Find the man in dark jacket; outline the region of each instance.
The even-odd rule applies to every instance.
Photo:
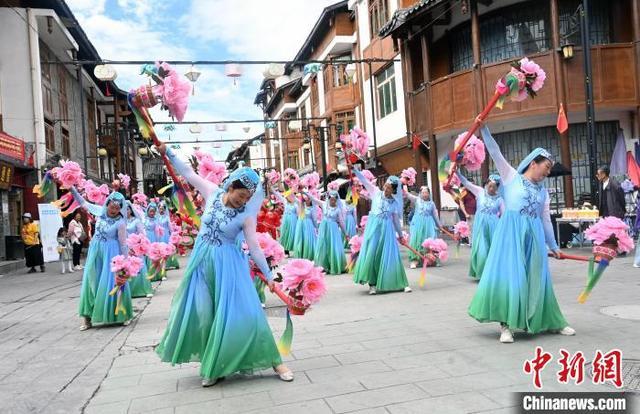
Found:
[[[600,183],[598,191],[599,196],[598,201],[599,214],[603,217],[611,216],[624,219],[626,208],[625,194],[619,183],[613,178],[609,176],[610,171],[608,166],[603,166],[598,169],[596,176]]]

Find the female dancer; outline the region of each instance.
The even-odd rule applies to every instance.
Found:
[[[87,211],[96,218],[95,232],[90,242],[84,269],[79,307],[79,315],[84,319],[80,329],[84,331],[92,327],[93,323],[111,324],[118,323],[127,324],[133,316],[130,289],[128,283],[125,284],[121,299],[125,312],[116,314],[117,297],[108,295],[115,285],[115,276],[111,269],[111,259],[118,255],[128,255],[128,248],[126,244],[126,228],[127,222],[124,216],[125,198],[120,192],[113,192],[107,198],[103,206],[88,203],[73,186],[71,191],[75,200]]]
[[[512,329],[522,329],[532,334],[545,331],[552,331],[565,335],[574,335],[575,331],[569,326],[561,312],[553,290],[545,242],[555,257],[559,257],[559,249],[554,237],[549,210],[549,195],[542,182],[549,175],[552,165],[549,152],[541,148],[534,149],[520,164],[516,170],[506,161],[487,127],[483,126],[481,131],[487,150],[495,163],[504,183],[503,193],[506,211],[498,223],[476,293],[469,307],[469,315],[481,322],[501,322],[500,342],[513,343]]]
[[[343,234],[345,233],[344,216],[344,208],[340,199],[337,191],[330,191],[327,195],[327,199],[324,203],[320,200],[313,197],[307,194],[315,204],[323,206],[323,217],[319,227],[318,238],[314,258],[316,265],[323,267],[327,274],[338,275],[343,273],[346,268],[346,258],[344,250],[344,241]]]
[[[158,208],[158,218],[159,224],[163,229],[162,233],[159,240],[165,243],[170,243],[171,229],[171,214],[167,207],[165,202],[160,202]],[[174,254],[167,259],[165,267],[168,269],[179,269],[179,264],[177,258],[177,254]]]
[[[162,230],[159,230],[161,227],[160,221],[156,214],[157,214],[158,206],[156,202],[150,202],[147,207],[146,212],[146,216],[144,221],[144,225],[147,237],[151,243],[163,241],[161,239]]]
[[[435,238],[437,234],[436,229],[441,229],[441,224],[438,217],[437,209],[431,198],[430,190],[426,185],[420,188],[420,196],[418,197],[405,190],[405,194],[414,204],[414,213],[410,225],[410,236],[409,245],[417,251],[421,252],[425,251],[421,244],[428,238]],[[410,251],[409,258],[411,262],[410,267],[415,270],[420,258]]]
[[[353,199],[349,199],[345,203],[345,236],[347,245],[350,239],[357,234],[357,216],[356,207],[353,203]]]
[[[137,276],[133,277],[129,280],[129,286],[132,298],[147,297],[153,297],[153,292],[152,287],[150,282],[147,278],[147,272],[148,272],[146,260]],[[131,203],[127,201],[127,213],[128,217],[127,224],[127,235],[135,234],[146,235],[142,219]]]
[[[497,175],[490,175],[485,184],[484,188],[473,184],[466,179],[460,172],[456,172],[463,186],[475,196],[477,200],[477,208],[472,231],[471,249],[471,259],[470,263],[469,276],[479,280],[481,277],[490,248],[493,237],[500,217],[504,212],[505,207],[503,198],[497,193],[500,185],[500,177]]]
[[[402,191],[399,178],[391,175],[385,184],[382,191],[368,181],[359,170],[355,169],[354,172],[368,192],[372,201],[372,205],[364,234],[364,238],[354,272],[354,282],[369,285],[369,294],[373,295],[380,291],[400,291],[411,292],[403,266],[396,236],[401,240],[403,236],[400,221],[403,206]]]
[[[166,153],[178,172],[191,184],[200,191],[206,202],[200,231],[180,286],[173,299],[168,325],[157,351],[163,361],[171,364],[201,361],[200,374],[203,378],[202,386],[212,386],[222,378],[236,372],[273,367],[282,381],[293,381],[293,373],[283,364],[251,279],[248,260],[237,243],[239,233],[243,233],[252,258],[269,281],[269,288],[274,289],[271,272],[256,239],[256,216],[264,198],[258,175],[248,167],[237,169],[228,177],[222,189],[200,176],[162,144],[158,149],[162,153]]]
[[[317,234],[316,214],[315,207],[311,199],[306,193],[306,189],[302,187],[299,199],[296,199],[296,203],[298,218],[296,225],[294,237],[293,257],[303,259],[314,260],[315,254]]]
[[[289,194],[286,198],[273,187],[272,192],[279,201],[285,206],[284,211],[284,215],[280,229],[280,238],[279,240],[285,251],[288,254],[294,250],[294,242],[296,226],[298,219],[297,205],[293,193]]]

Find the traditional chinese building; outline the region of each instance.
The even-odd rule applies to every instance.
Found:
[[[583,53],[580,40],[580,25],[574,24],[579,0],[538,0],[534,1],[480,0],[447,1],[443,0],[402,0],[396,13],[383,14],[387,21],[379,33],[381,37],[393,39],[397,50],[401,50],[408,112],[407,131],[416,135],[431,148],[426,153],[431,187],[438,189],[437,164],[452,147],[453,138],[466,129],[493,94],[496,81],[508,72],[511,61],[527,56],[542,66],[547,75],[545,85],[536,98],[519,103],[506,103],[503,110],[494,109],[488,122],[507,159],[516,165],[533,147],[547,147],[557,160],[572,170],[572,176],[549,180],[550,192],[555,193],[558,206],[569,205],[591,194],[591,165],[608,164],[619,130],[629,139],[637,137],[639,132],[640,83],[638,77],[640,49],[640,0],[591,0],[588,12],[590,33],[595,111],[596,151],[590,155],[586,128]],[[559,134],[555,127],[561,104],[567,112],[570,127],[567,133]],[[569,43],[575,44],[572,58],[563,57],[561,46]],[[485,176],[494,168],[488,162],[476,177]],[[415,165],[424,166],[424,161],[416,155]],[[440,191],[434,191],[434,198],[440,204]]]

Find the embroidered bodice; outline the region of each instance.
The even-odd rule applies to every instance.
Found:
[[[97,217],[96,220],[95,231],[92,239],[102,241],[114,240],[118,240],[118,228],[122,223],[122,217],[112,218],[107,216]]]
[[[128,219],[126,228],[127,230],[127,234],[131,234],[138,233],[140,228],[141,227],[142,227],[141,223],[139,219],[135,217]]]
[[[327,206],[324,210],[324,218],[331,221],[338,222],[340,219],[340,210],[338,207],[334,207]]]
[[[284,213],[286,215],[292,215],[296,216],[297,215],[297,211],[295,203],[291,203],[287,201],[285,204]]]
[[[498,195],[493,196],[489,195],[485,191],[478,196],[477,213],[478,214],[499,215],[503,201],[502,197]]]
[[[385,197],[383,192],[379,191],[373,198],[370,214],[383,218],[390,218],[396,210],[396,203],[395,199]]]
[[[223,190],[217,190],[208,200],[201,221],[202,223],[199,234],[199,238],[204,242],[217,246],[225,244],[235,244],[238,235],[242,230],[243,223],[246,218],[245,208],[236,209],[225,206],[222,199],[224,194]]]
[[[434,213],[436,209],[435,204],[430,200],[424,200],[420,197],[417,197],[415,204],[415,210],[414,215],[430,216],[434,216]]]
[[[547,196],[548,197],[546,188],[539,184],[535,184],[526,179],[522,175],[518,174],[509,184],[505,185],[504,191],[505,207],[506,211],[516,211],[523,215],[533,218],[541,218]]]

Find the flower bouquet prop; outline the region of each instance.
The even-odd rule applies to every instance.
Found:
[[[59,162],[60,167],[55,167],[46,172],[41,184],[34,186],[33,191],[40,198],[45,197],[55,185],[57,181],[61,188],[69,190],[73,187],[81,186],[85,183],[84,174],[81,168],[76,162],[65,160]],[[52,203],[52,204],[61,210],[62,217],[66,217],[74,212],[80,205],[73,197],[72,192],[68,192]]]
[[[148,197],[143,193],[138,192],[132,195],[132,200],[134,204],[138,205],[143,208],[147,208],[146,207],[148,203]]]
[[[409,167],[409,168],[403,170],[400,177],[402,182],[406,185],[410,187],[415,185],[417,172],[416,171],[413,167]]]
[[[283,174],[283,181],[286,187],[286,191],[283,195],[285,198],[292,194],[292,192],[297,191],[298,187],[300,183],[300,178],[298,174],[295,170],[291,168],[286,168]]]
[[[285,251],[281,244],[272,237],[269,233],[262,232],[257,234],[257,240],[261,250],[262,250],[268,265],[270,269],[274,269],[281,264],[285,257]],[[264,276],[260,270],[251,259],[250,263],[251,267],[251,276],[254,282],[255,287],[261,302],[264,304],[266,300],[264,290],[266,284],[263,279],[258,276],[258,274]],[[245,251],[249,249],[245,246],[243,246]]]
[[[356,235],[351,237],[349,241],[350,251],[349,261],[347,265],[347,272],[350,273],[352,272],[360,252],[362,246],[363,240],[363,236]]]
[[[501,108],[508,97],[515,102],[522,102],[528,97],[534,98],[539,90],[543,87],[546,76],[545,71],[536,63],[525,57],[520,60],[512,62],[510,71],[496,83],[494,95],[479,115],[466,133],[458,137],[453,151],[442,160],[439,166],[439,178],[446,188],[450,186],[451,178],[454,174],[459,164],[465,165],[467,169],[473,170],[477,165],[480,149],[477,143],[477,138],[474,134],[480,126],[481,122],[485,120],[494,107]]]
[[[423,265],[419,281],[419,285],[421,288],[424,286],[426,278],[426,268],[432,266],[439,266],[448,259],[448,245],[441,239],[434,239],[428,238],[421,244],[425,252],[422,256],[423,261]]]
[[[265,173],[265,176],[270,186],[272,186],[276,185],[280,182],[281,178],[281,177],[280,173],[276,170],[275,169]]]
[[[198,175],[219,186],[223,181],[227,174],[226,166],[224,163],[215,161],[212,155],[199,150],[194,153],[197,163],[197,171]]]
[[[122,296],[126,282],[132,277],[135,277],[140,271],[143,265],[143,261],[140,257],[117,255],[111,261],[111,270],[115,276],[115,287],[109,292],[109,296],[118,295],[115,310],[115,315],[122,313],[126,315],[126,309],[122,304]]]
[[[454,237],[457,241],[456,248],[456,257],[460,256],[459,255],[461,240],[465,238],[470,238],[471,234],[469,226],[466,221],[460,221],[454,225]]]
[[[366,216],[362,216],[360,222],[360,229],[361,227],[363,234],[365,230],[368,222],[368,215],[364,215]]]
[[[158,147],[161,143],[155,132],[153,122],[148,110],[156,105],[161,104],[162,109],[166,109],[171,117],[182,122],[188,106],[188,101],[191,90],[191,86],[188,80],[177,72],[167,62],[158,62],[154,65],[149,64],[142,67],[142,74],[148,75],[157,85],[146,84],[130,91],[127,98],[129,106],[134,114],[140,131],[144,139],[148,144],[152,143]],[[180,211],[190,216],[198,227],[200,218],[197,214],[185,184],[178,178],[166,155],[162,155],[163,161],[173,181],[173,192],[178,203]]]
[[[176,247],[172,244],[160,242],[150,243],[147,255],[151,261],[151,264],[147,278],[152,281],[158,281],[166,278],[166,262],[169,257],[176,253]]]
[[[585,232],[585,237],[593,242],[593,257],[590,258],[589,263],[587,282],[585,288],[578,297],[578,303],[584,303],[603,274],[610,262],[616,257],[618,253],[629,252],[633,249],[634,245],[633,241],[628,234],[629,227],[621,220],[615,217],[606,217],[591,226]],[[595,262],[599,263],[595,269]]]

